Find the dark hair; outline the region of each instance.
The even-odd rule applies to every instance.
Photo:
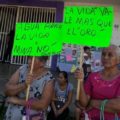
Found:
[[[47,61],[49,57],[47,56],[40,56],[42,57],[37,57],[40,61],[45,62]]]
[[[68,83],[68,76],[67,72],[63,71],[61,71],[60,70],[59,75],[60,73],[63,74],[64,78],[65,78],[67,83]]]
[[[83,48],[85,50],[83,51],[90,50],[90,47],[86,46]]]

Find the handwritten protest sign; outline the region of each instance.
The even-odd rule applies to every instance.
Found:
[[[63,23],[17,23],[16,26],[16,30],[14,42],[14,45],[12,53],[13,56],[48,56],[58,54],[61,52],[62,48],[62,43],[75,44],[100,47],[106,47],[110,44],[111,36],[112,38],[113,18],[113,8],[111,7],[101,7],[85,6],[82,6],[78,7],[65,7],[64,15],[64,19]]]
[[[58,39],[60,39],[60,32],[62,27],[61,24],[53,23],[48,24],[46,23],[17,23],[16,26],[16,30],[14,42],[14,46],[12,51],[12,55],[15,56],[48,56],[58,54],[61,52],[62,46],[62,41]]]
[[[106,47],[107,46],[110,44],[111,36],[112,38],[113,19],[114,18],[113,11],[113,7],[101,7],[85,6],[75,7],[71,6],[73,7],[65,7],[64,16],[64,25],[62,30],[63,34],[63,38],[65,43],[76,44],[92,46]]]

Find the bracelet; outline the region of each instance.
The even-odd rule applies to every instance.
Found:
[[[33,99],[31,99],[25,102],[25,104],[26,108],[30,109],[33,101]]]
[[[33,102],[33,99],[30,99],[29,102],[29,107],[30,109]]]
[[[106,104],[108,101],[106,98],[101,104],[101,110],[105,111],[104,110],[104,108]]]
[[[108,101],[106,98],[104,101],[103,100],[100,106],[100,111],[101,109],[100,114],[100,120],[104,120],[104,110],[105,106]]]

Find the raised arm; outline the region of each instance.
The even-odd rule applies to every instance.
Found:
[[[87,107],[88,104],[90,100],[90,96],[86,94],[85,90],[84,89],[84,83],[82,81],[80,87],[81,88],[80,91],[80,97],[79,102],[80,100],[80,105],[83,107]]]
[[[11,77],[7,83],[6,82],[5,89],[5,94],[8,96],[14,96],[21,92],[22,91],[26,89],[26,84],[24,83],[18,83],[19,77],[19,68]]]
[[[80,80],[80,94],[79,92],[80,96],[79,94],[80,98],[79,96],[80,105],[83,107],[87,107],[88,104],[90,100],[90,96],[86,94],[84,87],[84,80],[83,79],[84,77],[82,69],[81,71],[77,69],[75,73],[75,78],[79,80]]]

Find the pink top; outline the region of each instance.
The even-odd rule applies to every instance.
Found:
[[[92,99],[100,100],[109,99],[120,97],[120,76],[117,77],[113,80],[109,80],[109,81],[102,79],[101,74],[98,72],[94,73],[91,73],[87,80],[85,84],[85,90],[86,92],[91,98]],[[92,109],[88,111],[88,115],[90,119],[91,120],[100,120],[100,110],[99,110],[95,108]],[[105,111],[104,118],[105,116],[105,120],[114,120],[115,118],[115,114],[110,113],[106,112]],[[118,116],[119,116],[120,119],[120,112]]]

